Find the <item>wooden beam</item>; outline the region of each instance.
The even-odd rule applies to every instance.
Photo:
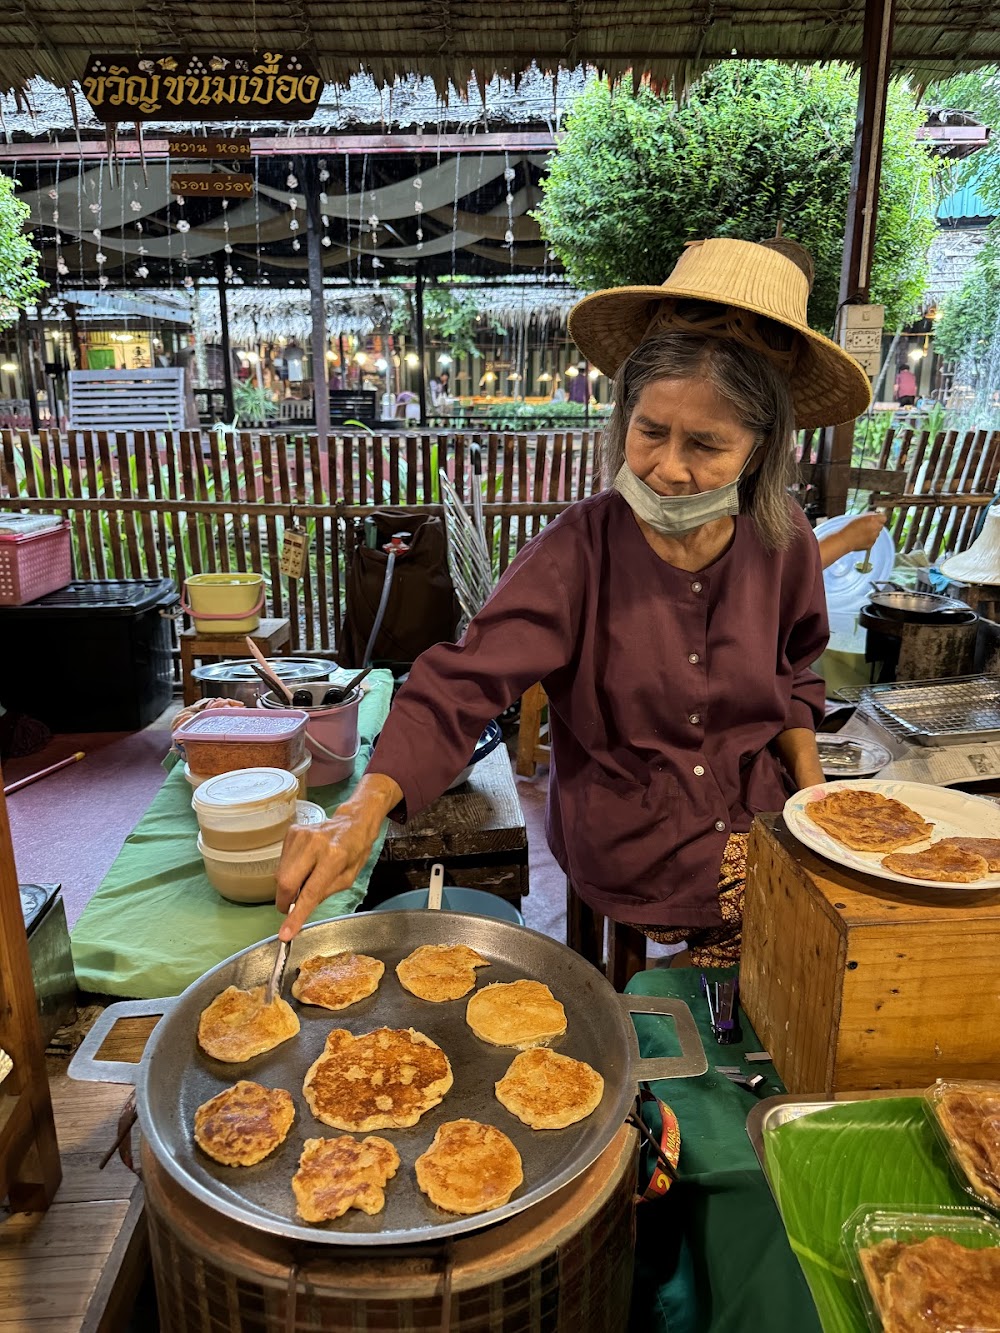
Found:
[[[562,136],[548,131],[469,134],[364,135],[302,134],[285,137],[252,137],[252,155],[261,157],[299,155],[313,156],[441,153],[449,155],[465,153],[542,153],[551,151]],[[0,144],[0,161],[100,160],[109,157],[107,145],[103,139],[78,141],[74,139],[42,143],[34,142]],[[143,155],[147,161],[167,159],[169,139],[165,138],[143,140]],[[118,138],[116,154],[119,159],[139,159],[140,151],[138,140]]]
[[[838,305],[838,317],[847,304],[866,303],[869,298],[874,242],[878,207],[887,100],[891,72],[892,40],[896,0],[866,0],[862,56],[855,139]],[[851,422],[825,430],[821,454],[820,501],[827,516],[841,515],[846,510],[855,423]]]

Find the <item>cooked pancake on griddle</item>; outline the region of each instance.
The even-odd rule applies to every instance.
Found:
[[[803,808],[806,815],[835,840],[852,849],[864,852],[889,852],[924,841],[930,837],[934,825],[904,804],[877,792],[861,789],[839,789],[819,799],[808,802]]]
[[[896,852],[882,858],[881,865],[896,874],[919,879],[927,879],[959,883],[971,883],[986,876],[988,872],[988,863],[983,857],[938,841],[926,849],[912,853]]]
[[[372,957],[345,952],[329,955],[317,955],[303,961],[292,988],[292,995],[301,1002],[335,1011],[343,1009],[375,993],[385,970],[384,963]]]
[[[396,973],[403,987],[418,998],[437,1003],[460,998],[475,987],[477,968],[490,966],[489,962],[470,947],[463,945],[434,945],[419,946],[396,966]]]
[[[995,1092],[984,1089],[948,1089],[934,1102],[936,1115],[958,1161],[974,1189],[995,1206],[1000,1206],[1000,1085]]]
[[[289,1092],[283,1089],[268,1089],[255,1082],[240,1080],[198,1107],[194,1119],[194,1137],[199,1148],[219,1163],[228,1166],[251,1166],[269,1156],[287,1137],[295,1116],[294,1102]]]
[[[430,1147],[416,1160],[415,1167],[418,1186],[436,1206],[449,1212],[468,1215],[499,1207],[506,1203],[524,1180],[520,1155],[508,1137],[495,1127],[471,1120],[462,1119],[444,1123],[440,1126]]]
[[[885,1333],[953,1333],[957,1330],[989,1329],[996,1326],[996,1310],[1000,1281],[1000,1246],[972,1249],[943,1236],[933,1236],[911,1245],[890,1240],[860,1252],[860,1261]]]
[[[597,1108],[603,1096],[604,1080],[590,1065],[544,1048],[535,1048],[523,1052],[515,1058],[504,1077],[495,1085],[496,1097],[504,1107],[533,1129],[560,1129],[586,1118]]]
[[[964,837],[943,838],[940,845],[955,847],[967,852],[983,857],[987,863],[989,874],[1000,873],[1000,839],[990,838]]]
[[[352,1207],[371,1215],[381,1212],[385,1203],[384,1185],[396,1174],[401,1160],[392,1144],[379,1137],[370,1136],[359,1142],[347,1135],[333,1139],[312,1138],[306,1140],[297,1171],[292,1180],[298,1215],[307,1222],[314,1223],[337,1219]]]
[[[313,1115],[328,1126],[356,1132],[414,1126],[425,1112],[441,1101],[454,1082],[450,1065],[445,1053],[425,1035],[412,1029],[381,1028],[357,1037],[343,1029],[334,1029],[327,1038],[324,1051],[306,1073],[303,1091]]]
[[[564,1006],[554,998],[548,986],[534,980],[521,980],[511,983],[496,983],[482,988],[469,1000],[466,1011],[466,1020],[477,1037],[492,1045],[524,1048],[536,1046],[564,1033],[567,1025]]]
[[[261,985],[249,991],[230,986],[216,997],[201,1014],[198,1026],[198,1042],[202,1049],[215,1059],[229,1063],[241,1063],[270,1050],[297,1034],[300,1029],[298,1017],[285,1000],[277,996],[270,1005],[265,1003],[266,987]]]

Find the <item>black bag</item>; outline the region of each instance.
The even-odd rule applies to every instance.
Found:
[[[344,627],[337,659],[343,667],[361,667],[383,593],[389,556],[381,549],[397,532],[409,533],[409,551],[395,558],[390,589],[382,623],[371,650],[372,661],[407,667],[427,648],[440,641],[454,641],[461,613],[447,566],[446,533],[442,518],[400,509],[387,509],[371,514],[378,536],[374,550],[365,544],[363,524],[356,525],[355,548],[346,572]]]

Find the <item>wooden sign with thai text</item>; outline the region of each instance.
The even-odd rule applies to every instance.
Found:
[[[168,139],[168,156],[195,161],[224,160],[247,160],[251,158],[251,148],[250,139],[245,137],[222,138],[195,136],[173,136]]]
[[[91,55],[80,84],[96,117],[104,123],[161,120],[183,120],[203,122],[265,119],[304,120],[314,115],[324,84],[312,60],[304,53],[267,51],[260,53],[243,52]]]
[[[234,197],[249,198],[254,196],[254,179],[248,175],[221,173],[201,173],[199,174],[175,174],[170,177],[170,189],[172,194],[184,197],[213,198]]]

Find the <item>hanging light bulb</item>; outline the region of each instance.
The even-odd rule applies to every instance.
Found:
[[[600,376],[601,372],[596,367],[589,370],[588,377],[591,382],[595,382]]]
[[[375,365],[376,369],[380,374],[385,372],[388,368],[388,362],[384,357],[380,357],[376,361]]]
[[[547,383],[551,382],[553,377],[550,372],[545,371],[538,376],[538,382],[543,383]]]
[[[413,352],[406,353],[406,365],[412,369],[418,367],[420,363],[419,356]]]
[[[579,374],[579,368],[575,365],[571,365],[566,368],[565,374],[569,378],[576,378]]]
[[[364,351],[359,351],[355,354],[354,361],[360,366],[364,366],[367,362],[368,358]]]

